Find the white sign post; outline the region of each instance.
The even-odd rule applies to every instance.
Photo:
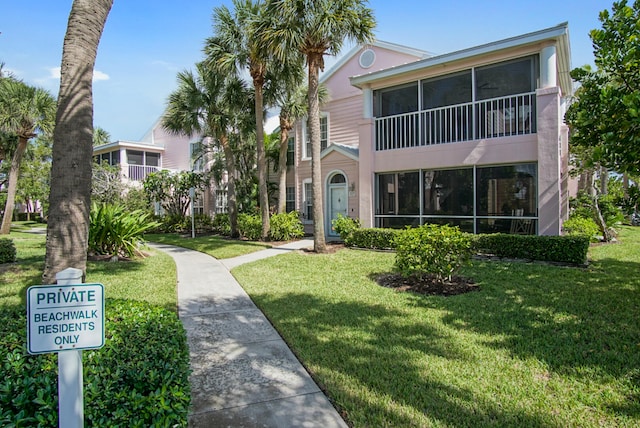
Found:
[[[56,274],[57,285],[46,285],[30,287],[27,292],[27,330],[28,352],[34,354],[58,352],[59,427],[81,428],[84,424],[82,350],[101,348],[104,344],[104,292],[102,284],[82,284],[82,270],[69,268]]]

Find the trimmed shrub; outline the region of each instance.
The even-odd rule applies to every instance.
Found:
[[[393,249],[395,248],[395,239],[397,235],[403,232],[403,230],[382,228],[364,228],[362,229],[355,229],[351,232],[349,240],[345,241],[345,245],[361,248],[384,250]]]
[[[441,282],[451,277],[472,255],[472,239],[469,234],[461,232],[457,226],[426,224],[416,228],[408,228],[396,237],[396,256],[395,267],[403,276],[420,275],[428,274],[433,275],[435,279]]]
[[[227,213],[219,213],[214,216],[212,223],[212,228],[214,232],[223,235],[228,236],[231,234],[231,230],[229,216]]]
[[[585,235],[589,238],[591,242],[598,242],[597,235],[599,234],[600,230],[598,226],[593,219],[576,216],[573,216],[567,220],[563,224],[563,230],[566,235]]]
[[[262,221],[260,216],[256,214],[250,214],[242,213],[238,215],[238,230],[241,236],[249,240],[258,240],[261,238],[262,228]]]
[[[93,203],[90,214],[89,240],[88,247],[90,252],[100,255],[106,255],[132,257],[139,254],[138,245],[144,242],[143,237],[144,233],[159,226],[157,222],[149,221],[151,216],[147,213],[138,210],[127,213],[121,205],[99,204]]]
[[[286,241],[304,236],[304,229],[299,217],[299,213],[295,211],[291,211],[293,212],[276,214],[272,215],[270,219],[270,239],[277,241]]]
[[[476,235],[474,246],[478,252],[485,253],[507,258],[515,258],[582,265],[586,262],[589,245],[589,237],[584,235],[546,236],[499,234]]]
[[[140,302],[107,299],[105,310],[105,344],[102,349],[83,351],[85,419],[87,426],[129,427],[140,426],[186,427],[190,400],[189,371],[189,357],[185,331],[176,314],[160,307]],[[0,357],[4,363],[0,367],[0,426],[29,426],[58,427],[57,358],[55,353],[28,355],[26,349],[26,308],[17,306],[0,311]]]
[[[16,249],[14,244],[12,240],[7,238],[0,238],[0,264],[5,263],[10,263],[16,261]]]
[[[361,228],[361,221],[347,216],[343,216],[342,214],[338,214],[337,218],[332,221],[333,228],[339,235],[342,240],[346,245],[350,245],[351,237],[353,231]]]

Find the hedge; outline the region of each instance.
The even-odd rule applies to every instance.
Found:
[[[589,244],[589,237],[585,235],[547,236],[502,234],[475,235],[474,249],[481,253],[490,254],[500,257],[556,262],[582,265],[586,263]]]
[[[0,264],[5,263],[10,263],[16,261],[16,249],[14,244],[12,240],[7,238],[0,238]]]
[[[105,311],[105,346],[99,350],[83,350],[85,425],[99,427],[144,427],[155,426],[186,427],[190,402],[189,371],[189,357],[185,331],[176,314],[163,308],[144,303],[121,300],[107,300]],[[0,314],[0,366],[0,426],[25,427],[29,426],[58,427],[57,358],[55,353],[29,355],[26,350],[26,308],[19,306],[9,308],[3,307]]]

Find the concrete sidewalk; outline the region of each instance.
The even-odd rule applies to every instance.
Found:
[[[348,427],[337,412],[259,309],[255,305],[230,273],[229,269],[244,263],[302,248],[312,247],[313,241],[303,240],[240,257],[219,261],[205,254],[184,248],[160,244],[150,245],[173,256],[177,266],[179,316],[187,332],[192,373],[190,378],[192,402],[188,426],[195,428],[231,427]]]

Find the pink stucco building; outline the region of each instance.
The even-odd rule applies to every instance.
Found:
[[[352,50],[321,78],[330,92],[330,101],[323,106],[321,115],[323,196],[327,235],[332,236],[331,220],[339,214],[360,218],[365,226],[398,227],[428,223],[456,224],[463,230],[476,233],[500,232],[549,235],[558,235],[568,214],[568,129],[563,122],[566,100],[572,93],[568,23],[448,54],[439,55],[379,41]],[[305,121],[300,121],[290,144],[290,164],[287,175],[288,208],[300,211],[305,221],[311,223],[311,166]]]

